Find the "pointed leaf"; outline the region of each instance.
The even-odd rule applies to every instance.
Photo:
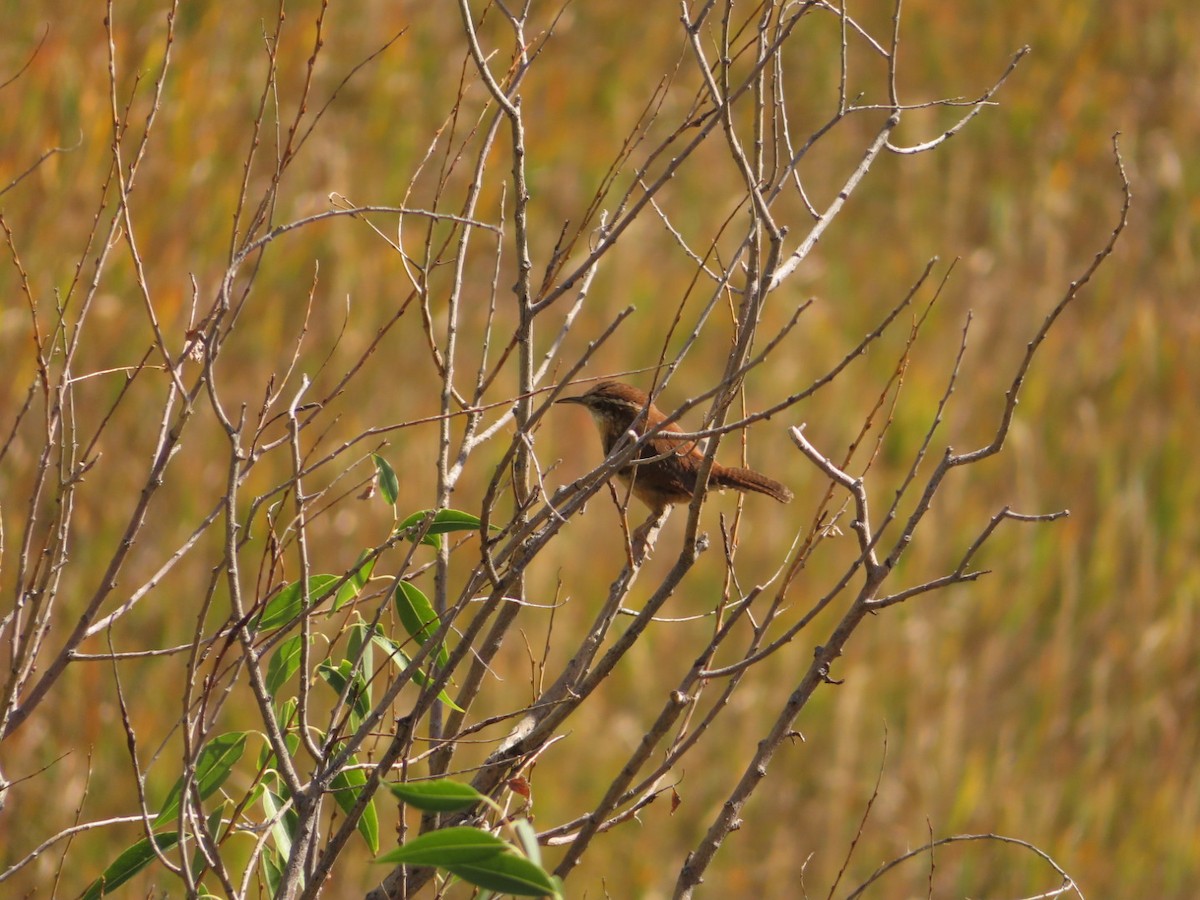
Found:
[[[284,860],[290,855],[293,840],[298,828],[298,820],[293,807],[282,813],[286,805],[285,797],[271,790],[266,790],[262,797],[262,801],[267,820],[272,822],[271,829],[275,847]]]
[[[282,702],[277,704],[276,717],[281,726],[290,728],[295,724],[298,712],[298,698],[294,695],[289,697]],[[286,732],[284,738],[293,756],[299,744],[299,736],[293,732]],[[271,746],[267,744],[265,748],[269,751]]]
[[[346,658],[352,662],[357,661],[357,666],[360,672],[365,677],[374,670],[371,630],[367,623],[358,616],[358,620],[350,625]],[[370,684],[368,679],[366,688],[369,698],[370,692]]]
[[[260,864],[268,889],[268,894],[276,897],[282,882],[286,858],[272,847],[268,845],[263,847],[263,851],[260,858]]]
[[[462,531],[478,531],[482,523],[479,517],[463,511],[451,509],[442,509],[435,512],[431,510],[418,511],[408,516],[396,526],[396,533],[411,530],[410,541],[421,531],[420,526],[433,513],[432,520],[420,543],[437,547],[441,546],[440,534]],[[497,526],[492,525],[490,530],[499,530]]]
[[[393,641],[376,628],[371,635],[372,642],[382,649],[390,661],[401,671],[407,670],[411,662],[411,657]]]
[[[466,826],[457,826],[427,833],[376,859],[377,862],[446,867],[451,864],[478,862],[510,851],[509,845],[486,831]]]
[[[209,797],[222,785],[244,752],[246,740],[246,732],[232,732],[217,737],[209,741],[200,752],[195,768],[194,781],[201,799]],[[179,811],[183,780],[181,775],[169,793],[167,801],[153,823],[155,828],[176,817]]]
[[[561,882],[529,860],[515,852],[508,852],[477,861],[444,865],[446,869],[464,881],[504,894],[539,897],[547,895],[561,897]]]
[[[149,839],[143,838],[122,852],[108,867],[101,876],[94,881],[82,895],[81,900],[95,900],[113,892],[152,862],[156,862],[157,858]],[[172,831],[154,834],[154,844],[162,851],[167,852],[178,843],[178,832]]]
[[[395,590],[395,605],[402,624],[411,637],[422,645],[428,642],[438,630],[441,624],[437,614],[427,597],[415,585],[400,579]],[[436,650],[436,658],[439,666],[445,666],[448,661],[448,652],[443,644]]]
[[[527,858],[538,866],[542,866],[541,849],[537,841],[536,832],[528,819],[518,819],[513,823],[518,839]]]
[[[390,661],[394,663],[401,672],[407,670],[411,661],[410,657],[392,640],[376,630],[371,640],[385,651]],[[445,690],[440,690],[438,696],[438,700],[457,712],[466,712],[454,702]],[[429,679],[420,669],[413,674],[413,679],[420,687],[429,684]]]
[[[209,815],[206,822],[207,831],[217,843],[221,840],[219,830],[228,801],[221,801]],[[202,848],[197,845],[193,853],[191,868],[195,880],[199,882],[208,867],[208,863]],[[198,897],[204,896],[204,891],[202,885],[198,885]]]
[[[288,623],[299,617],[304,611],[304,592],[301,582],[294,582],[284,588],[266,604],[256,623],[256,628],[264,630],[275,628]],[[316,603],[322,599],[322,595],[340,580],[340,576],[322,574],[313,576],[308,579],[308,591],[310,602]]]
[[[420,810],[430,812],[448,812],[466,809],[486,799],[485,797],[470,785],[448,779],[435,780],[388,785],[393,794],[402,801]]]
[[[300,666],[301,658],[301,646],[302,636],[298,634],[283,641],[270,657],[266,679],[266,686],[272,698],[276,698],[278,690],[294,675]]]
[[[392,466],[381,456],[377,454],[371,454],[376,466],[378,481],[383,499],[390,505],[394,505],[398,499],[399,483],[398,478]]]
[[[332,780],[330,786],[336,801],[343,812],[349,814],[358,801],[362,787],[367,783],[367,775],[361,769],[350,768],[341,770]],[[373,800],[367,803],[357,824],[356,828],[367,844],[372,854],[377,854],[379,850],[379,827],[377,811]],[[356,765],[358,760],[352,755],[348,761],[348,765]]]
[[[362,550],[354,567],[351,571],[351,577],[338,589],[330,611],[336,611],[355,598],[370,579],[378,557],[370,557],[371,550]]]
[[[350,660],[342,660],[336,669],[330,662],[322,662],[317,668],[317,673],[335,692],[340,697],[346,689],[347,683],[352,683],[346,697],[351,710],[351,727],[356,728],[370,711],[365,695],[365,682],[360,673],[352,672]]]
[[[417,536],[422,530],[422,523],[431,516],[432,510],[424,510],[412,514],[398,524],[394,530],[398,534],[403,533],[411,541],[415,541]],[[420,540],[420,544],[441,548],[441,536],[435,529],[436,525],[432,521]]]

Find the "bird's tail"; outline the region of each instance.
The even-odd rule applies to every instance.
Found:
[[[793,492],[782,484],[754,470],[734,467],[721,467],[720,472],[714,472],[710,478],[710,483],[720,487],[727,487],[742,491],[751,491],[767,495],[782,503],[787,503],[793,499]]]

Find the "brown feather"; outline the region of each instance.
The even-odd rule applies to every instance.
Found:
[[[648,430],[662,425],[661,430],[639,452],[638,459],[656,461],[638,465],[628,465],[617,472],[618,478],[642,501],[657,513],[667,506],[690,501],[695,491],[698,472],[705,456],[695,440],[674,438],[682,430],[674,423],[663,425],[665,417],[641,390],[621,382],[606,381],[599,383],[581,396],[562,398],[558,402],[585,406],[593,416],[599,430],[605,454],[609,454],[620,439],[631,430],[640,438]],[[718,487],[765,494],[782,503],[788,503],[794,496],[786,486],[754,470],[724,466],[714,463],[710,472],[709,483]]]

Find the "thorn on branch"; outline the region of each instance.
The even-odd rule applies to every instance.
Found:
[[[835,686],[839,686],[844,684],[844,679],[834,679],[829,675],[830,667],[828,663],[823,663],[820,667],[818,671],[823,683]]]

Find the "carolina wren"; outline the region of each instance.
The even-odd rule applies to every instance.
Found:
[[[616,472],[622,483],[657,516],[669,505],[690,501],[694,494],[698,473],[704,457],[695,440],[673,437],[682,430],[670,423],[640,449],[638,458],[655,460],[641,465],[630,464]],[[638,437],[660,425],[667,417],[649,401],[646,393],[630,385],[613,381],[603,381],[582,395],[560,399],[556,402],[583,405],[591,413],[599,430],[605,454],[609,454],[624,434],[632,430]],[[714,462],[709,476],[709,486],[761,493],[785,504],[793,498],[793,492],[782,484],[758,472],[744,468],[727,467]]]

